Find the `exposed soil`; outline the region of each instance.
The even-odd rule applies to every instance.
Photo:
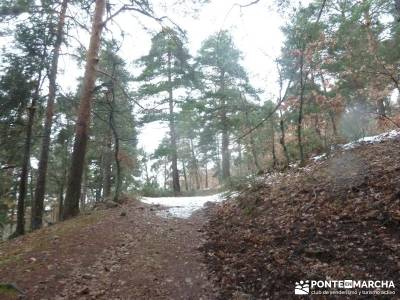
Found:
[[[271,174],[243,191],[233,200],[197,213],[189,219],[162,219],[155,214],[161,207],[142,204],[132,200],[121,207],[97,211],[41,230],[17,239],[0,244],[0,299],[111,299],[233,299],[237,300],[262,299],[294,299],[294,285],[296,281],[307,279],[393,280],[396,285],[396,296],[379,297],[385,299],[395,299],[399,295],[400,261],[400,143],[399,139],[337,152],[327,160],[312,163],[305,168],[296,169],[280,174]],[[314,296],[313,299],[333,299],[333,297]],[[342,294],[339,299],[347,298]]]
[[[271,174],[240,193],[235,201],[226,202],[215,210],[206,229],[209,240],[204,248],[210,271],[216,278],[216,283],[222,291],[220,299],[230,299],[239,292],[246,299],[288,299],[295,298],[294,291],[295,282],[302,280],[342,280],[346,279],[361,280],[394,280],[396,287],[396,295],[379,297],[383,299],[400,299],[400,140],[396,139],[372,145],[363,145],[347,151],[339,151],[327,160],[313,163],[304,168],[292,170],[283,174]],[[346,295],[341,295],[338,299],[346,299]],[[313,299],[326,299],[314,295]],[[358,297],[349,296],[352,300]],[[333,295],[325,298],[332,299]]]
[[[0,244],[0,283],[0,299],[14,299],[20,297],[20,293],[16,292],[14,286],[24,292],[23,299],[204,299],[214,299],[213,290],[207,278],[207,273],[199,247],[204,242],[200,228],[204,225],[205,217],[201,212],[188,219],[165,219],[158,217],[155,213],[161,207],[146,205],[132,201],[121,207],[94,212],[44,229],[6,243]],[[10,287],[4,283],[15,285]]]

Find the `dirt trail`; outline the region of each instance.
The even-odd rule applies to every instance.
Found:
[[[202,261],[202,254],[198,249],[204,242],[201,229],[206,219],[204,213],[198,213],[188,219],[164,219],[157,216],[156,211],[163,208],[131,202],[122,207],[108,210],[94,212],[76,219],[52,226],[13,241],[0,244],[0,282],[14,284],[25,293],[24,299],[204,299],[214,299],[212,286],[207,279],[207,270]],[[6,299],[7,290],[4,286],[0,288],[0,299]],[[13,294],[9,293],[8,299],[13,299]]]

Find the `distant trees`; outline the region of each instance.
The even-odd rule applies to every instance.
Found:
[[[18,69],[10,73],[17,71],[17,75],[22,75],[31,82],[31,88],[27,90],[31,102],[23,104],[26,111],[25,136],[22,150],[23,156],[21,162],[21,168],[19,180],[17,215],[17,225],[15,235],[23,235],[25,231],[25,211],[28,181],[32,143],[32,138],[35,122],[35,118],[39,104],[42,85],[46,77],[48,49],[51,47],[52,38],[52,34],[49,28],[52,20],[51,15],[45,10],[49,7],[44,7],[42,11],[35,12],[29,16],[29,23],[25,24],[19,24],[15,36],[17,43],[17,48],[24,54],[21,56],[14,54],[9,55],[10,67],[15,67]],[[5,89],[12,88],[8,91],[14,91],[12,85],[16,84],[10,81],[11,85]],[[20,67],[14,64],[18,62],[23,64]],[[7,100],[13,101],[13,98]]]
[[[128,177],[135,175],[136,167],[135,168],[137,138],[136,137],[136,121],[134,115],[134,108],[135,104],[131,99],[128,85],[132,80],[132,76],[126,69],[126,63],[118,54],[119,47],[115,40],[106,41],[104,49],[100,52],[99,75],[98,80],[101,84],[101,88],[96,96],[96,106],[94,109],[94,126],[96,129],[93,134],[95,138],[99,143],[99,148],[102,149],[99,168],[102,179],[100,187],[102,190],[102,195],[104,199],[111,197],[112,189],[114,193],[112,199],[118,203],[122,190],[127,190],[132,180]]]
[[[205,40],[203,43],[196,61],[199,70],[201,81],[203,94],[204,104],[209,122],[215,122],[215,129],[222,134],[221,143],[222,165],[222,179],[227,180],[231,175],[230,167],[231,163],[229,146],[232,129],[232,116],[241,106],[236,104],[240,98],[240,92],[237,86],[244,85],[248,80],[247,75],[244,69],[240,64],[240,51],[235,47],[232,36],[226,31],[222,31]]]
[[[54,45],[49,73],[49,93],[46,108],[46,114],[44,127],[43,131],[42,146],[39,162],[38,171],[34,200],[32,204],[31,221],[31,229],[36,229],[41,228],[43,222],[42,219],[44,207],[44,201],[48,160],[50,148],[50,139],[53,120],[55,100],[56,99],[57,83],[58,64],[61,46],[63,41],[65,21],[68,4],[69,0],[62,0],[56,31]]]
[[[88,152],[79,147],[78,152],[82,153],[89,152],[89,159],[83,159],[82,164],[70,164],[69,158],[74,140],[73,127],[77,105],[77,99],[73,93],[57,94],[57,85],[58,62],[64,40],[71,37],[63,32],[75,24],[65,17],[68,3],[78,10],[77,2],[64,0],[60,4],[45,1],[32,6],[30,2],[18,1],[11,1],[1,4],[2,13],[1,18],[15,24],[15,30],[2,30],[1,34],[14,36],[14,51],[4,51],[1,68],[0,91],[1,120],[0,125],[0,229],[11,224],[17,214],[16,235],[23,234],[28,227],[25,223],[27,206],[31,208],[29,216],[31,220],[30,229],[37,229],[42,226],[44,213],[47,220],[51,217],[60,220],[75,215],[80,207],[86,206],[87,199],[100,201],[103,187],[96,185],[101,174],[93,172],[102,160],[93,159],[94,142],[90,142]],[[101,47],[98,29],[103,28],[105,24],[97,13],[96,24],[94,32],[98,39],[94,42],[96,50],[89,51],[89,75],[97,77],[100,82],[100,87],[93,78],[81,86],[82,93],[87,88],[85,95],[101,98],[103,109],[94,120],[104,120],[111,135],[111,151],[113,151],[108,176],[109,192],[114,192],[114,199],[118,199],[119,194],[135,187],[135,171],[136,141],[135,122],[133,116],[133,104],[127,85],[130,78],[121,59],[109,52],[117,53],[119,49],[110,47],[100,58],[98,54]],[[84,184],[77,187],[78,192],[82,191],[82,196],[71,202],[71,192],[65,200],[65,190],[67,186],[68,166],[75,170],[78,165],[84,173]],[[82,146],[81,136],[85,139],[96,137],[97,142],[105,132],[88,130],[93,111],[89,109],[79,115],[88,119],[78,119],[78,135],[75,142]],[[99,70],[93,66],[98,64],[99,58],[103,61],[100,65],[106,75],[100,77],[96,76]],[[15,147],[20,147],[23,151],[15,151]],[[80,108],[88,109],[85,103]],[[17,198],[17,204],[10,199]],[[86,130],[79,130],[84,125]],[[101,5],[101,0],[95,4]],[[48,84],[48,94],[45,88]]]
[[[189,87],[193,78],[193,71],[189,61],[190,55],[184,45],[182,36],[176,31],[170,28],[162,28],[164,29],[152,38],[152,45],[149,54],[139,59],[138,63],[143,67],[141,74],[135,79],[143,83],[138,92],[141,97],[158,97],[159,100],[152,104],[158,108],[153,118],[157,120],[164,120],[168,121],[170,138],[170,155],[172,167],[172,184],[174,193],[179,194],[181,189],[180,186],[178,166],[178,159],[176,121],[175,106],[180,103],[179,98],[185,97],[185,90],[178,91],[182,88],[184,89]],[[168,109],[166,115],[163,111],[163,105],[167,105]],[[177,96],[180,91],[181,95]]]
[[[205,39],[197,53],[192,58],[185,33],[166,17],[156,17],[149,1],[122,1],[120,6],[107,4],[106,0],[86,1],[41,1],[5,0],[0,5],[0,18],[14,26],[0,26],[0,38],[12,38],[15,48],[4,48],[1,56],[0,83],[0,223],[13,222],[17,214],[17,235],[25,232],[26,207],[31,208],[31,229],[40,228],[51,210],[57,210],[58,219],[74,217],[83,207],[103,199],[118,200],[123,192],[141,189],[147,194],[168,194],[212,188],[276,168],[288,168],[298,161],[303,165],[311,155],[329,151],[334,144],[400,125],[399,100],[394,97],[399,90],[400,28],[397,8],[393,2],[383,0],[363,1],[313,1],[287,13],[288,21],[283,30],[285,39],[280,56],[276,60],[278,75],[277,90],[255,90],[230,32],[223,30]],[[112,25],[103,37],[103,28],[124,10],[139,13],[154,20],[161,29],[152,37],[150,53],[138,59],[132,76],[128,65],[119,55],[123,38],[116,38]],[[168,123],[169,133],[153,154],[137,150],[136,127],[154,121]],[[86,62],[85,74],[74,91],[65,92],[57,81],[59,57],[72,54],[80,62]],[[69,29],[77,29],[91,34],[89,50],[84,49],[85,41],[77,41]],[[81,13],[82,21],[68,15],[68,7]],[[258,5],[258,1],[251,1],[248,5]],[[141,181],[138,171],[140,167],[143,174]],[[85,26],[91,22],[91,32]]]

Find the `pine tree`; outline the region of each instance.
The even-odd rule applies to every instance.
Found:
[[[221,144],[222,164],[222,180],[227,180],[231,175],[230,167],[231,163],[230,158],[230,149],[229,149],[232,126],[230,117],[235,113],[236,105],[240,98],[240,92],[237,87],[248,82],[247,74],[244,69],[240,64],[241,55],[239,50],[235,47],[232,36],[226,31],[222,31],[205,40],[202,45],[197,58],[197,65],[201,76],[202,88],[204,95],[205,106],[209,114],[208,119],[216,122],[216,127],[222,136]]]
[[[169,125],[172,172],[173,190],[175,194],[180,194],[180,186],[178,166],[178,160],[176,122],[175,110],[180,98],[175,93],[178,89],[190,87],[192,72],[189,61],[190,57],[187,50],[184,45],[183,39],[179,33],[170,28],[165,28],[159,33],[152,38],[152,45],[149,54],[143,57],[137,62],[145,68],[136,80],[144,83],[141,87],[138,93],[144,97],[153,97],[158,96],[159,99],[155,105],[157,107],[169,106],[166,115],[162,110],[153,117],[153,120],[157,120],[168,121]]]
[[[96,0],[89,47],[87,55],[85,71],[79,109],[75,132],[75,141],[71,161],[71,165],[68,178],[68,182],[64,208],[63,213],[63,219],[68,219],[75,216],[79,213],[79,204],[83,171],[88,138],[88,132],[90,120],[90,115],[93,98],[93,92],[95,87],[96,69],[99,60],[98,56],[100,48],[101,36],[104,25],[103,20],[105,9],[106,0]]]

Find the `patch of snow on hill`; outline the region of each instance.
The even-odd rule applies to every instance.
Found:
[[[400,137],[400,131],[392,130],[392,131],[373,136],[361,138],[355,141],[340,146],[342,149],[347,150],[352,149],[362,144],[373,144],[378,143],[383,141]]]
[[[202,208],[208,202],[216,203],[224,200],[223,194],[218,194],[209,196],[185,197],[161,197],[157,198],[145,197],[141,199],[141,202],[148,204],[167,206],[168,208],[157,213],[162,217],[171,218],[171,217],[182,218],[186,219],[190,217],[194,211]]]
[[[341,145],[338,145],[338,147],[344,150],[348,150],[353,149],[363,144],[372,144],[379,143],[383,141],[391,139],[400,138],[400,131],[394,130],[392,130],[392,131],[373,136],[365,137],[349,143]],[[327,158],[327,154],[323,154],[313,157],[312,156],[312,160],[317,161],[323,160]]]

